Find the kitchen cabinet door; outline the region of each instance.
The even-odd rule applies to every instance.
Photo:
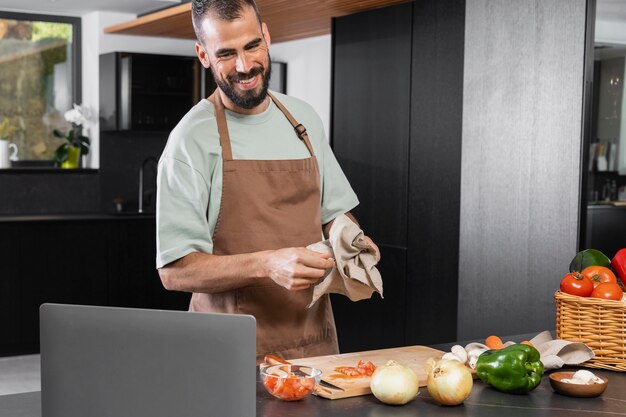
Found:
[[[384,279],[383,300],[377,293],[373,294],[371,299],[354,302],[343,296],[335,295],[331,297],[337,329],[340,349],[341,353],[378,349],[401,346],[405,345],[404,329],[405,323],[403,318],[406,293],[405,283],[406,269],[406,250],[385,245],[380,245],[381,255],[384,260],[378,267]]]
[[[109,269],[108,276],[109,287],[108,298],[109,306],[157,309],[188,310],[190,294],[186,293],[167,291],[162,284],[155,266],[156,252],[156,227],[154,218],[142,218],[116,222],[116,227],[110,230],[110,241],[118,244],[108,246],[107,251]]]
[[[407,293],[412,295],[413,302],[407,304],[407,344],[433,344],[456,339],[458,287],[458,279],[461,185],[461,160],[462,138],[465,2],[457,0],[431,0],[414,2],[412,56],[411,121],[408,214],[408,236]]]
[[[360,205],[353,211],[363,229],[381,248],[383,260],[379,266],[385,282],[384,300],[376,295],[370,300],[353,303],[342,297],[333,298],[341,351],[351,351],[398,346],[404,343],[404,288],[405,282],[407,202],[409,137],[411,30],[411,4],[396,6],[334,19],[333,24],[333,76],[332,143],[334,152],[343,170],[360,200]]]
[[[20,352],[20,305],[21,283],[19,277],[20,266],[19,263],[19,243],[19,228],[14,224],[0,224],[0,327],[1,331],[0,344],[0,356]]]
[[[344,172],[361,202],[354,212],[363,229],[378,243],[406,247],[406,211],[408,175],[411,43],[411,3],[398,6],[357,14],[335,19],[333,25],[333,69],[332,144],[334,152]]]
[[[383,255],[380,266],[386,291],[391,282],[390,292],[385,291],[385,299],[366,303],[361,306],[336,306],[336,316],[341,337],[343,327],[356,326],[343,332],[342,348],[391,347],[400,342],[411,345],[443,342],[456,339],[459,238],[465,1],[456,0],[423,0],[333,19],[333,82],[332,145],[338,160],[360,199],[360,205],[353,211],[365,232],[390,255]],[[389,323],[405,323],[393,336],[376,328]],[[375,324],[368,330],[358,327],[369,319]],[[402,251],[406,254],[402,262],[393,250]],[[385,323],[376,321],[379,314],[386,317]],[[370,341],[371,334],[380,340]]]
[[[88,228],[82,221],[60,221],[62,222],[24,223],[19,224],[19,235],[16,240],[19,244],[18,264],[19,268],[19,296],[20,310],[17,320],[20,324],[20,343],[37,348],[39,339],[39,308],[42,303],[60,303],[90,305],[106,305],[107,300],[106,263],[101,254],[105,251],[106,227],[101,223],[90,224]]]

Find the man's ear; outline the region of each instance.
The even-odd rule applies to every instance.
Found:
[[[207,54],[203,47],[198,43],[200,42],[196,42],[195,46],[195,50],[198,57],[203,66],[207,69],[210,68],[210,62]]]
[[[266,24],[263,22],[261,26],[262,26],[262,33],[268,48],[270,47],[271,41],[270,35]]]

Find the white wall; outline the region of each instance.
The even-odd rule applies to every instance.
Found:
[[[626,22],[614,21],[606,20],[598,18],[595,23],[595,43],[620,44],[626,44]]]
[[[97,118],[99,107],[99,55],[116,51],[195,56],[194,41],[177,39],[109,34],[104,34],[104,29],[110,26],[136,19],[134,14],[107,12],[94,12],[82,16],[82,102],[90,107],[94,112],[94,123],[89,130],[89,134],[92,141],[92,151],[88,157],[88,167],[99,168],[99,128]]]
[[[321,117],[328,139],[330,130],[331,77],[331,35],[326,35],[299,40],[271,44],[270,53],[273,61],[287,62],[287,94],[301,99],[311,104]],[[271,27],[269,30],[271,36]]]

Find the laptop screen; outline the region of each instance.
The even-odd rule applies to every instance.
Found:
[[[43,304],[40,309],[40,322],[42,405],[42,417],[153,417],[194,416],[244,417],[255,415],[256,385],[255,321],[252,316],[240,315],[51,304]]]

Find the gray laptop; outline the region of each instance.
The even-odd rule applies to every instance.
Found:
[[[256,390],[255,321],[252,316],[68,305],[54,304],[43,304],[40,309],[41,381],[42,417],[255,417]]]

